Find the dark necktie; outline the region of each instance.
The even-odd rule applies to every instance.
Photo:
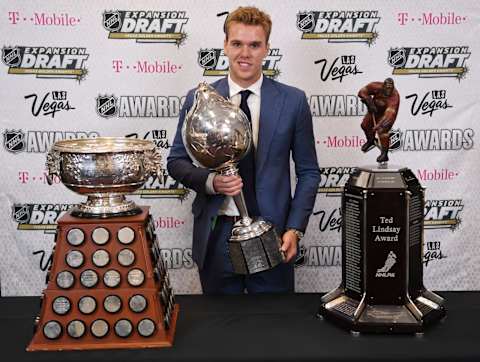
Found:
[[[252,144],[250,150],[239,163],[239,172],[243,182],[243,192],[248,212],[250,217],[255,216],[260,216],[255,192],[255,149],[253,143],[253,135],[252,138]],[[250,128],[252,129],[250,110],[247,103],[247,99],[252,92],[247,90],[240,91],[241,97],[240,109],[244,112],[248,119],[250,124]]]

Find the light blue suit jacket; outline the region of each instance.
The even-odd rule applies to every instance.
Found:
[[[261,103],[258,144],[256,155],[256,196],[261,216],[274,224],[280,234],[287,228],[305,230],[315,202],[320,176],[316,153],[311,114],[304,92],[298,89],[264,77],[261,89]],[[225,195],[210,195],[206,193],[206,181],[210,170],[194,166],[186,151],[182,140],[181,131],[185,115],[194,103],[194,88],[188,94],[180,115],[177,131],[167,161],[168,173],[185,186],[196,191],[197,195],[192,205],[192,211],[194,218],[192,254],[194,260],[201,270],[205,258],[212,222],[224,200]],[[227,77],[211,84],[225,98],[229,98],[229,89]],[[292,198],[290,175],[290,154],[294,160],[297,179],[295,192]]]

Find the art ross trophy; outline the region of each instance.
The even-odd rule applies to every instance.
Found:
[[[376,145],[380,148],[381,154],[377,159],[378,165],[362,167],[353,172],[343,189],[342,198],[342,282],[340,286],[322,297],[319,314],[354,332],[395,333],[422,333],[426,326],[445,317],[444,298],[426,289],[423,283],[424,209],[425,191],[412,171],[408,168],[388,165],[389,131],[396,119],[399,103],[399,95],[390,77],[383,82],[373,82],[360,89],[359,96],[369,109],[361,125],[367,138],[362,151],[367,152]]]
[[[247,154],[252,144],[251,126],[248,119],[239,107],[224,98],[212,87],[206,83],[200,83],[196,90],[194,104],[186,116],[182,129],[183,142],[190,157],[199,165],[214,170],[222,175],[238,175],[237,163]],[[242,191],[234,200],[240,214],[240,219],[234,224],[229,242],[229,251],[234,271],[239,274],[252,274],[273,268],[285,259],[280,249],[282,241],[271,223],[257,216],[251,217],[249,216]]]
[[[141,187],[149,177],[161,173],[160,155],[155,145],[150,141],[117,137],[100,137],[92,139],[76,139],[57,141],[47,155],[48,178],[58,177],[67,188],[81,195],[87,195],[88,199],[67,212],[58,220],[55,235],[55,245],[52,252],[52,263],[47,273],[47,285],[42,294],[41,311],[35,322],[34,334],[27,350],[32,351],[172,347],[179,307],[175,300],[168,273],[157,241],[153,219],[147,206],[138,206],[133,202],[125,199],[125,195]]]

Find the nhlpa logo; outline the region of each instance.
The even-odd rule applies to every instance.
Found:
[[[121,23],[120,13],[117,11],[105,11],[103,14],[103,25],[106,30],[111,31],[117,31],[121,28],[122,22]]]
[[[18,47],[3,47],[2,50],[2,60],[4,64],[10,67],[15,67],[19,65],[20,65],[21,61],[20,51]]]
[[[403,67],[406,63],[406,53],[404,48],[393,48],[395,49],[390,49],[388,52],[388,64],[395,68],[399,68]]]
[[[12,209],[12,215],[15,221],[19,223],[19,224],[23,224],[27,222],[30,218],[30,211],[28,205],[23,205],[15,204]]]
[[[393,273],[389,272],[396,263],[397,259],[397,257],[393,251],[390,251],[385,261],[384,266],[378,269],[377,268],[376,277],[390,278],[395,277],[395,273]]]
[[[8,151],[13,153],[17,153],[22,151],[24,150],[26,145],[25,138],[25,133],[21,130],[7,130],[3,133],[4,139],[4,148]]]
[[[217,57],[215,51],[216,50],[211,49],[213,50],[205,49],[206,50],[201,49],[198,54],[198,61],[201,67],[205,69],[212,69],[216,66],[217,62]]]
[[[117,114],[117,99],[114,95],[108,96],[107,95],[103,96],[99,95],[96,99],[96,110],[99,115],[106,118],[111,117]]]
[[[296,26],[297,24],[297,29],[305,33],[307,33],[313,31],[315,24],[314,16],[313,12],[299,12],[297,15],[297,21]]]

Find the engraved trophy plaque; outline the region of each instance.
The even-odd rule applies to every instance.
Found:
[[[47,286],[43,293],[40,315],[36,319],[34,335],[28,347],[27,351],[172,347],[179,307],[174,295],[154,231],[153,221],[148,207],[140,207],[125,199],[124,195],[137,189],[159,168],[160,158],[152,142],[117,138],[98,138],[55,142],[49,154],[47,164],[51,176],[58,175],[68,188],[80,194],[89,196],[87,202],[68,212],[58,220],[52,264],[47,274]]]
[[[223,175],[238,175],[237,163],[248,153],[252,143],[251,130],[248,119],[239,108],[216,92],[214,88],[205,83],[200,83],[196,91],[194,104],[186,116],[182,130],[183,143],[190,157],[201,166],[214,170]],[[283,255],[280,250],[281,240],[272,224],[258,216],[251,217],[248,213],[243,194],[242,192],[233,198],[240,214],[240,220],[234,224],[229,242],[229,251],[234,271],[239,274],[251,274],[271,269],[283,261]]]
[[[369,166],[356,169],[351,175],[343,189],[342,198],[342,282],[340,286],[322,297],[319,314],[354,332],[393,333],[421,333],[429,325],[445,316],[444,298],[426,289],[423,283],[424,207],[425,200],[423,188],[412,171],[406,167],[389,166],[385,157],[379,157],[377,166]],[[378,88],[381,84],[371,83]]]

